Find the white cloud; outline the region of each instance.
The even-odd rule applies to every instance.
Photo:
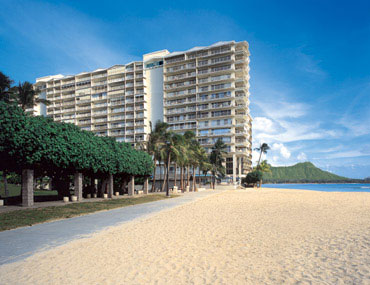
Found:
[[[266,116],[274,119],[274,120],[286,118],[299,118],[307,114],[311,107],[310,105],[302,103],[294,102],[292,101],[290,102],[285,99],[286,96],[284,92],[277,92],[276,96],[273,96],[275,100],[267,100],[267,98],[264,100],[256,100],[252,103],[257,105],[263,112]],[[271,90],[270,89],[270,94],[276,93]]]
[[[273,150],[275,150],[279,151],[280,154],[283,158],[288,159],[290,158],[291,154],[290,152],[284,144],[280,143],[274,143],[271,148]]]
[[[367,155],[362,152],[357,150],[351,150],[347,151],[337,152],[329,154],[328,154],[324,157],[327,159],[341,158],[356,157],[362,157]]]
[[[276,124],[270,119],[269,119],[265,117],[255,117],[253,121],[253,130],[256,131],[263,131],[269,133],[275,133],[277,128]]]
[[[300,152],[297,157],[298,160],[301,161],[306,161],[307,160],[307,156],[304,152]]]

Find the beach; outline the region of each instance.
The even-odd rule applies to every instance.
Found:
[[[345,283],[370,284],[370,193],[335,193],[299,190],[262,188],[263,189],[230,190],[206,197],[196,201],[137,220],[107,229],[86,238],[75,240],[59,247],[38,253],[22,261],[0,266],[0,284],[274,284],[287,283],[340,284]]]

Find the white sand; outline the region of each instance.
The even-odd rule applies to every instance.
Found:
[[[370,284],[370,193],[326,193],[322,192],[272,189],[259,190],[229,191],[160,213],[143,220],[131,222],[99,233],[90,238],[73,241],[63,246],[37,254],[23,261],[0,267],[0,284],[262,284],[294,284],[300,282],[318,284]]]

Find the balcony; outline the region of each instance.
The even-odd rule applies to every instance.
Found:
[[[104,74],[100,74],[94,75],[93,74],[92,79],[102,78],[103,77],[107,77],[107,73],[102,73]]]
[[[107,122],[107,119],[105,118],[101,118],[103,119],[94,119],[94,123],[98,123]]]
[[[87,125],[91,124],[91,120],[80,120],[79,122],[78,120],[78,125]]]
[[[78,111],[83,110],[89,110],[92,108],[90,106],[86,106],[80,107],[78,105],[77,109]]]
[[[106,107],[109,105],[107,103],[104,103],[100,104],[95,104],[94,103],[93,108],[101,108]]]
[[[121,78],[117,78],[108,80],[108,82],[109,84],[117,82],[121,82],[125,80],[125,78],[123,77]]]
[[[93,116],[97,116],[106,115],[107,113],[107,111],[105,110],[103,111],[97,111],[93,112]]]
[[[87,113],[77,114],[77,118],[86,117],[90,117],[91,115],[90,111],[89,113]]]
[[[110,121],[116,121],[121,120],[119,121],[124,120],[125,120],[125,116],[112,116],[110,119]]]
[[[123,123],[114,123],[110,125],[112,129],[113,128],[124,128],[125,126],[125,124]]]
[[[94,126],[94,129],[97,130],[102,130],[107,129],[107,125],[102,125],[100,126]]]
[[[125,108],[114,108],[110,111],[113,113],[116,113],[125,112]]]
[[[123,131],[112,131],[109,133],[113,136],[124,136],[125,134],[125,132]]]

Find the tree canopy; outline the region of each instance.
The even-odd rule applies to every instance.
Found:
[[[22,168],[31,168],[43,171],[49,175],[55,171],[62,170],[71,173],[79,171],[84,173],[101,175],[110,174],[123,174],[139,176],[147,176],[151,174],[153,163],[151,157],[145,152],[136,150],[128,144],[117,142],[112,138],[95,136],[92,132],[84,131],[72,124],[54,122],[49,118],[39,116],[33,117],[27,115],[17,106],[0,102],[0,170],[6,170],[19,172]]]

